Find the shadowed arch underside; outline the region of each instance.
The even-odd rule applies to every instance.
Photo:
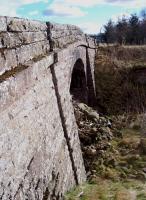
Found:
[[[83,61],[80,59],[78,59],[74,65],[72,73],[71,83],[70,88],[70,92],[73,97],[73,99],[77,100],[77,101],[86,103],[88,102],[87,87],[86,80],[86,76],[85,74]]]

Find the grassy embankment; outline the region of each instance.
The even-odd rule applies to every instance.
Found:
[[[146,155],[143,151],[140,145],[141,137],[141,133],[139,128],[135,126],[136,127],[130,128],[122,129],[123,137],[122,139],[117,137],[114,138],[111,143],[111,148],[106,151],[103,159],[97,160],[96,169],[96,175],[85,184],[81,186],[76,188],[66,195],[66,199],[69,200],[146,200],[146,173],[142,170],[145,170],[146,164]],[[107,161],[112,161],[111,164]]]
[[[145,138],[144,134],[145,129],[142,123],[142,113],[144,112],[146,104],[146,89],[145,85],[136,82],[137,78],[135,75],[135,70],[140,69],[146,69],[146,46],[138,47],[139,46],[130,47],[112,47],[100,47],[96,58],[95,79],[98,99],[97,100],[98,107],[115,121],[117,120],[116,127],[122,134],[122,138],[115,136],[111,142],[111,146],[104,154],[103,158],[97,159],[96,168],[96,175],[85,184],[76,188],[66,195],[66,200],[140,200],[146,200],[146,142],[142,145],[142,138]],[[125,123],[123,127],[123,122]]]
[[[146,46],[123,47],[119,46],[112,46],[110,47],[100,47],[97,54],[95,64],[95,76],[97,96],[98,100],[97,99],[97,104],[101,106],[108,114],[116,114],[114,115],[132,112],[142,112],[146,106],[146,85],[138,83],[138,69],[146,69]],[[145,76],[146,78],[146,71]],[[144,79],[144,77],[141,78]],[[146,79],[145,82],[146,84]]]

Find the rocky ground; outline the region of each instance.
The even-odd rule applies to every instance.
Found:
[[[99,200],[97,199],[106,200],[146,200],[146,138],[142,135],[141,131],[141,127],[135,121],[135,117],[133,116],[126,117],[122,116],[115,117],[115,116],[110,117],[104,116],[99,115],[96,111],[86,105],[82,103],[78,103],[74,102],[75,114],[79,130],[79,134],[83,156],[87,173],[88,183],[83,186],[76,189],[72,192],[67,195],[66,199],[69,200],[77,199],[86,200]]]

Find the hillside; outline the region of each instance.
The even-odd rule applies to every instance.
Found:
[[[142,112],[146,106],[146,50],[146,46],[128,46],[124,47],[120,46],[112,46],[108,47],[100,47],[96,56],[95,69],[96,88],[97,96],[97,103],[102,110],[109,114],[121,114],[125,113],[134,112],[132,113]]]

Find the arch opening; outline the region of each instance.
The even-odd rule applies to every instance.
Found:
[[[70,92],[73,97],[73,100],[75,100],[79,102],[88,103],[87,100],[88,102],[87,92],[86,77],[84,69],[84,65],[81,59],[78,59],[75,64],[73,68],[71,81],[70,88]]]

